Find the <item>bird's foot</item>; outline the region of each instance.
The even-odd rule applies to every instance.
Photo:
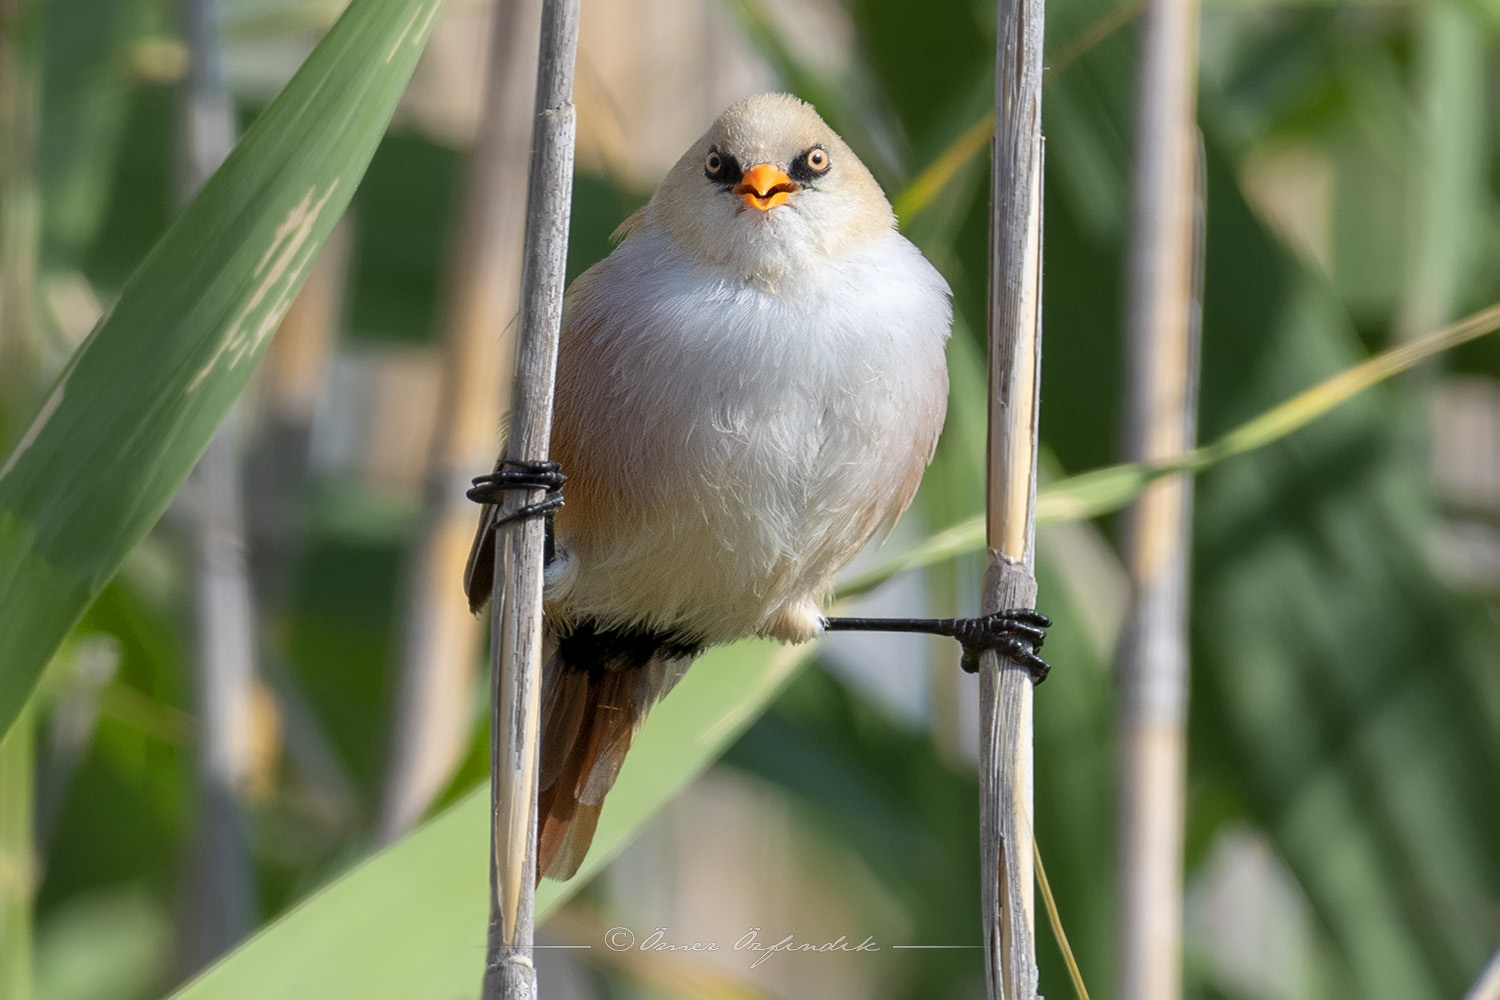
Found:
[[[963,647],[962,667],[969,672],[977,672],[979,656],[984,652],[993,651],[1028,670],[1034,683],[1042,683],[1051,667],[1035,653],[1045,641],[1045,629],[1052,624],[1048,617],[1032,609],[1016,608],[976,618],[948,619],[889,619],[827,618],[823,626],[830,631],[846,631],[850,630],[916,632],[947,636],[957,639]]]
[[[541,489],[547,491],[548,496],[539,502],[523,506],[495,521],[494,528],[526,518],[549,514],[564,505],[564,496],[559,492],[567,479],[558,462],[548,460],[534,461],[503,459],[495,472],[474,478],[472,487],[465,494],[473,502],[499,505],[508,491],[518,489]]]
[[[1036,654],[1045,641],[1045,629],[1052,625],[1050,618],[1032,609],[1019,607],[976,618],[951,620],[955,628],[954,635],[963,647],[961,665],[966,672],[978,672],[980,654],[987,651],[993,651],[1027,670],[1035,685],[1045,681],[1051,666]]]

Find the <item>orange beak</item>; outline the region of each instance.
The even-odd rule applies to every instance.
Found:
[[[791,180],[783,170],[769,163],[762,163],[752,167],[743,174],[742,182],[734,188],[734,193],[742,196],[748,206],[765,211],[784,203],[792,192],[800,190],[800,186]]]

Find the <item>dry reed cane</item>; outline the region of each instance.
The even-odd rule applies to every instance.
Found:
[[[536,976],[532,956],[536,859],[543,550],[544,528],[539,518],[526,518],[500,530],[496,543],[492,628],[494,691],[492,722],[492,899],[484,1000],[530,1000],[536,996]],[[571,92],[578,37],[579,0],[544,0],[532,156],[529,179],[519,338],[507,458],[533,461],[547,458],[564,285],[576,122]],[[515,490],[501,509],[504,514],[541,499],[541,490]]]
[[[1121,1000],[1174,1000],[1181,995],[1181,944],[1186,762],[1185,725],[1187,694],[1187,570],[1193,484],[1188,476],[1175,474],[1149,484],[1126,518],[1125,545],[1133,595],[1123,632],[1119,671],[1118,989]],[[1150,0],[1143,25],[1127,307],[1125,448],[1128,460],[1158,463],[1173,460],[1193,448],[1196,423],[1198,291],[1201,285],[1201,219],[1199,142],[1194,120],[1197,53],[1197,0]]]
[[[996,128],[992,156],[992,180],[989,323],[990,363],[987,528],[989,563],[980,604],[984,613],[1035,605],[1036,583],[1033,575],[1038,413],[1041,351],[1041,277],[1044,145],[1040,129],[1044,8],[1042,0],[999,0],[996,65]],[[980,770],[982,887],[988,996],[994,1000],[1031,1000],[1037,993],[1032,837],[1033,823],[1033,682],[1027,670],[990,652],[980,658],[981,706]]]

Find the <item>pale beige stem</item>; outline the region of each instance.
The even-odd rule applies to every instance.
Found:
[[[532,954],[537,835],[537,800],[544,525],[534,516],[498,530],[492,607],[494,695],[492,721],[492,899],[484,1000],[532,1000],[537,994]],[[532,156],[530,168],[519,337],[507,458],[538,461],[547,458],[563,297],[577,116],[571,97],[578,36],[579,0],[544,0]],[[501,508],[506,514],[543,498],[542,490],[515,490]]]
[[[983,613],[1035,605],[1034,550],[1038,412],[1041,353],[1041,277],[1044,149],[1041,128],[1043,0],[1000,0],[998,14],[996,73],[996,131],[993,149],[989,321],[990,360],[987,531],[989,565],[980,602]],[[1037,994],[1033,852],[1033,683],[1027,670],[991,653],[980,659],[981,703],[980,767],[982,884],[988,994],[994,1000],[1032,1000]]]
[[[1181,995],[1181,943],[1186,756],[1185,731],[1187,692],[1187,569],[1192,485],[1189,476],[1162,477],[1147,487],[1128,515],[1125,542],[1133,596],[1124,631],[1119,668],[1119,833],[1118,994],[1121,1000],[1174,1000]],[[1126,453],[1131,461],[1160,462],[1181,456],[1193,447],[1196,403],[1198,289],[1201,264],[1198,134],[1195,125],[1197,0],[1150,0],[1143,28],[1127,314]]]

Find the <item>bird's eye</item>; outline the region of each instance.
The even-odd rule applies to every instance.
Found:
[[[792,163],[788,172],[791,178],[801,184],[806,184],[826,174],[831,166],[831,159],[827,151],[821,146],[813,146],[796,158]]]
[[[704,160],[704,174],[707,179],[722,186],[732,186],[742,179],[742,171],[737,160],[733,155],[719,151],[716,146],[711,146]]]

